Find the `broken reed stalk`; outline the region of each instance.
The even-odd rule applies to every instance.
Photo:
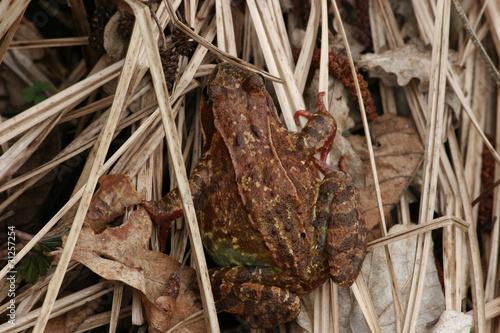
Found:
[[[23,49],[38,48],[59,47],[63,47],[83,45],[89,45],[88,37],[70,37],[66,38],[62,38],[48,39],[37,40],[15,41],[11,42],[8,49]]]
[[[299,91],[303,94],[307,79],[313,54],[316,38],[318,31],[321,9],[319,0],[313,0],[311,3],[311,9],[305,33],[304,38],[304,45],[303,43],[296,65],[295,63],[294,79],[297,84]]]
[[[485,301],[490,302],[496,297],[498,297],[498,288],[496,291],[499,272],[498,273],[500,256],[499,254],[500,248],[500,224],[498,220],[498,215],[500,211],[500,191],[498,187],[494,190],[493,197],[493,205],[492,210],[495,215],[496,220],[491,231],[490,248],[490,256],[488,264],[488,270],[486,274]],[[496,131],[496,147],[500,147],[500,126],[497,126]],[[496,170],[495,174],[496,176],[500,175],[500,169],[499,165],[496,165]],[[500,119],[500,108],[497,107],[496,119]],[[488,318],[488,313],[486,313],[486,317]],[[498,312],[495,316],[499,316]],[[498,95],[497,97],[497,103],[498,101]]]
[[[294,110],[300,110],[305,109],[305,105],[301,95],[293,78],[293,73],[291,69],[291,64],[287,62],[288,57],[284,56],[287,49],[282,43],[289,41],[282,41],[277,31],[276,20],[282,20],[282,18],[273,17],[270,9],[265,1],[256,0],[252,0],[247,2],[252,21],[254,25],[265,60],[271,74],[277,75],[283,79],[283,84],[273,83],[278,99],[283,111],[283,115],[287,128],[293,131],[297,130],[293,116]]]
[[[113,289],[113,281],[103,281],[94,285],[57,300],[53,307],[53,311],[49,316],[49,318],[54,318],[67,312],[77,308],[85,304],[90,301],[100,297],[112,291]],[[19,332],[30,328],[40,315],[42,315],[43,307],[30,312],[21,318],[17,318],[14,330],[11,323],[5,323],[0,326],[0,331]]]
[[[364,129],[366,144],[368,148],[370,164],[374,180],[377,203],[379,211],[381,224],[380,227],[383,236],[387,236],[387,229],[381,194],[380,186],[374,154],[368,121],[356,70],[343,24],[336,2],[331,1],[335,16],[339,23],[339,29],[344,43],[351,70],[351,74],[354,79],[358,99],[358,103]],[[402,317],[402,299],[400,290],[397,283],[396,277],[392,263],[391,255],[388,247],[384,247],[391,281],[391,289],[394,302],[395,324],[399,330]],[[364,298],[357,298],[358,302],[362,305],[363,313],[371,329],[379,332],[380,328],[373,304],[368,292],[362,293],[358,293],[358,297],[365,296]],[[367,289],[366,285],[360,286],[356,284],[364,280],[360,279],[355,282],[353,289],[358,288],[363,290]],[[326,56],[326,52],[322,53],[323,60]]]
[[[449,18],[450,3],[446,0],[438,1],[432,56],[431,73],[429,95],[429,114],[428,118],[426,150],[424,161],[424,184],[419,213],[419,224],[425,223],[433,218],[437,186],[441,140],[444,120],[446,79],[445,74],[448,52]],[[428,258],[431,242],[431,234],[428,232],[418,237],[417,250],[410,293],[408,297],[403,326],[403,332],[415,332],[417,320],[420,310],[420,304],[422,296]]]
[[[426,107],[418,96],[420,93],[415,89],[415,85],[411,83],[404,90],[408,100],[421,137],[424,137],[423,132],[423,127],[426,117],[422,112]],[[382,21],[386,24],[384,27],[387,36],[391,36],[388,40],[390,47],[394,48],[399,45],[403,45],[403,41],[398,30],[395,27],[392,11],[383,9],[382,13],[386,16]],[[433,20],[429,20],[430,16],[427,12],[427,7],[421,2],[415,1],[413,6],[417,15],[416,16],[419,22],[423,20],[429,22]],[[468,104],[463,97],[463,94],[458,87],[457,80],[452,78],[450,82],[460,99],[468,115],[471,115]],[[456,267],[457,272],[462,272],[466,270],[466,267],[463,267],[461,258],[462,252],[458,246],[457,251],[452,251],[457,258],[454,262],[458,263]],[[432,32],[427,28],[433,24],[420,24],[424,32],[423,39],[425,40],[427,35],[432,36]],[[472,115],[471,118],[473,121],[475,128],[479,130],[484,141],[484,134]],[[376,3],[382,8],[390,8],[386,1],[380,0]],[[461,233],[453,233],[457,235],[455,243],[460,247],[462,243],[461,238]],[[447,288],[445,294],[454,293]],[[445,281],[449,281],[446,276],[448,270],[445,270]],[[464,281],[460,277],[459,280]],[[466,290],[462,288],[463,292]]]
[[[0,64],[1,64],[11,42],[23,17],[23,15],[30,1],[28,0],[17,1],[15,0],[5,0],[0,3]]]
[[[490,74],[498,87],[500,87],[500,74],[489,56],[470,25],[466,15],[463,10],[463,9],[458,0],[452,0],[454,7],[463,24],[464,28],[474,44],[480,55],[483,59],[487,67]]]
[[[211,289],[202,242],[197,223],[196,215],[186,172],[174,121],[174,117],[167,88],[165,79],[162,68],[157,41],[153,34],[154,29],[151,24],[149,8],[145,4],[126,0],[133,10],[136,18],[136,27],[139,26],[142,37],[148,58],[151,73],[154,85],[169,151],[172,157],[179,192],[182,199],[184,217],[187,222],[190,234],[191,244],[195,261],[205,315],[207,322],[207,330],[210,332],[218,332],[219,330],[216,311]]]
[[[467,237],[468,256],[470,264],[470,270],[471,282],[470,282],[474,312],[474,325],[480,333],[486,330],[484,307],[484,298],[483,281],[480,255],[475,225],[473,222],[473,217],[472,210],[461,158],[457,140],[454,133],[450,131],[449,133],[448,140],[454,167],[457,177],[465,218],[471,223]]]
[[[34,332],[43,332],[46,325],[55,302],[73,251],[87,211],[99,178],[99,172],[103,164],[117,124],[121,115],[124,110],[128,89],[133,76],[135,67],[140,51],[137,45],[141,46],[139,30],[135,28],[131,38],[131,46],[128,51],[125,64],[131,64],[124,67],[120,77],[119,84],[115,96],[115,100],[111,108],[109,117],[104,128],[99,138],[99,146],[83,192],[82,197],[62,253],[54,275],[54,279],[49,283],[47,293],[40,311],[40,315],[34,328]]]

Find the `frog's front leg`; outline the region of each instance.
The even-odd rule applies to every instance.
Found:
[[[324,162],[332,146],[332,143],[336,133],[337,125],[333,116],[327,111],[323,101],[324,92],[320,92],[318,95],[318,109],[314,114],[308,111],[302,110],[297,111],[294,116],[295,121],[297,122],[299,116],[306,116],[309,120],[301,131],[301,132],[294,135],[295,141],[295,145],[300,152],[306,156],[310,156],[318,152],[321,152],[321,160]]]
[[[319,225],[327,226],[327,242],[328,262],[330,270],[330,276],[335,283],[342,286],[350,286],[356,279],[361,269],[366,252],[366,238],[367,232],[361,206],[351,178],[349,174],[343,171],[335,171],[327,173],[320,186],[318,199],[316,205],[316,218]]]
[[[235,266],[231,267],[218,268],[210,270],[212,289],[217,309],[231,313],[239,317],[243,321],[253,328],[272,328],[290,321],[294,319],[300,311],[300,297],[287,290],[273,285],[273,280],[280,279],[282,284],[284,277],[271,268],[267,267],[255,267]],[[296,283],[291,277],[289,283]]]

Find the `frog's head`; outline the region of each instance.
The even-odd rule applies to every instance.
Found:
[[[216,131],[214,123],[214,117],[219,116],[226,117],[231,117],[231,115],[220,115],[235,106],[245,96],[257,94],[262,94],[265,89],[265,82],[262,75],[251,72],[232,64],[223,62],[217,65],[213,71],[209,76],[206,84],[202,91],[201,112],[201,122],[204,141],[204,148],[209,149],[213,135]]]
[[[227,90],[234,91],[242,90],[247,93],[263,91],[265,83],[262,75],[243,69],[235,65],[228,63],[220,63],[209,76],[205,89],[206,97],[212,100],[215,100],[219,98],[219,94]]]

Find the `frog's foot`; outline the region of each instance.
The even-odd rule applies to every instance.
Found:
[[[295,144],[298,150],[305,155],[309,156],[321,151],[321,161],[326,161],[327,156],[331,149],[337,126],[335,120],[331,114],[327,111],[322,99],[324,92],[318,93],[318,110],[314,113],[304,110],[297,111],[294,116],[295,121],[297,122],[299,116],[304,116],[309,119],[307,123],[302,130],[295,138]]]
[[[345,173],[347,173],[347,169],[345,163],[345,157],[343,156],[341,156],[339,160],[338,166],[339,170]]]
[[[183,215],[183,208],[178,189],[174,189],[165,195],[161,200],[155,201],[144,201],[139,204],[144,207],[151,218],[156,224],[162,224],[169,223]],[[189,181],[190,190],[194,200],[195,202],[202,192],[207,182],[209,175],[207,164],[207,159],[210,154],[205,154],[200,160],[190,176]]]
[[[335,171],[326,175],[320,186],[319,195],[322,199],[317,201],[316,208],[318,219],[323,219],[319,223],[324,225],[326,223],[328,231],[327,238],[328,263],[330,268],[330,276],[335,283],[342,286],[350,286],[356,279],[361,269],[366,252],[366,237],[367,233],[360,203],[351,179],[348,173],[341,171]]]
[[[164,252],[170,230],[171,222],[177,218],[181,217],[183,213],[182,205],[179,199],[177,190],[173,190],[162,199],[157,201],[142,201],[140,204],[146,211],[155,224],[160,225],[159,229],[160,251]]]
[[[169,223],[183,215],[182,203],[181,202],[178,194],[178,190],[173,190],[160,200],[156,201],[144,201],[139,204],[145,208],[148,214],[151,218],[156,224],[162,224]]]
[[[232,313],[253,328],[272,328],[293,320],[300,313],[300,297],[282,288],[263,284],[256,281],[246,282],[248,278],[255,278],[255,272],[250,272],[251,269],[241,266],[235,266],[211,270],[211,275],[212,287],[217,309]]]
[[[338,163],[338,166],[334,166],[330,165],[323,161],[316,159],[313,160],[314,164],[319,171],[325,175],[326,175],[333,172],[340,171],[347,173],[347,170],[344,156],[341,156]]]

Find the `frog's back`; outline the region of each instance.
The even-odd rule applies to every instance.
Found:
[[[267,247],[259,232],[249,223],[248,218],[249,213],[242,202],[236,181],[236,177],[229,154],[219,134],[215,134],[213,138],[211,149],[208,153],[208,165],[210,177],[210,181],[205,187],[202,195],[197,201],[197,210],[203,242],[207,250],[219,266],[272,266]]]
[[[278,119],[272,99],[265,90],[263,80],[258,76],[226,64],[219,66],[210,83],[208,91],[210,116],[214,124],[208,132],[213,133],[210,151],[214,165],[209,187],[214,187],[205,191],[199,205],[214,207],[201,209],[202,214],[211,213],[201,218],[206,238],[218,239],[208,246],[220,265],[247,265],[251,262],[280,268],[298,276],[310,274],[312,261],[325,261],[323,247],[317,247],[317,231],[312,225],[318,185],[316,170],[310,158],[302,155],[291,142],[287,131]],[[231,241],[219,240],[220,234],[215,237],[214,232],[223,231]]]
[[[249,196],[242,197],[241,184],[237,182],[238,178],[226,147],[223,143],[221,136],[216,133],[210,153],[212,162],[209,164],[211,179],[198,201],[197,211],[199,216],[204,246],[219,266],[262,266],[275,267],[284,274],[301,277],[306,276],[304,285],[310,286],[309,278],[324,282],[326,257],[322,247],[316,247],[316,234],[311,224],[312,207],[315,196],[313,191],[308,201],[296,207],[297,197],[286,198],[287,191],[282,188],[272,193],[270,186],[279,186],[274,182],[252,190],[254,202]],[[266,169],[267,177],[285,177],[274,174],[274,170]],[[285,159],[283,154],[284,161],[279,161],[290,167],[291,157]],[[309,227],[299,227],[309,220]],[[269,196],[265,201],[262,196],[269,192]],[[284,147],[276,147],[282,152]],[[288,180],[277,184],[292,182]],[[297,188],[288,190],[292,193]],[[315,184],[313,177],[311,184]]]
[[[277,266],[288,269],[308,270],[315,244],[314,239],[314,231],[311,225],[313,218],[313,209],[316,198],[318,182],[315,168],[311,160],[296,150],[281,123],[277,123],[273,114],[274,106],[269,104],[267,99],[254,99],[250,96],[245,105],[254,109],[244,113],[245,121],[237,124],[231,128],[234,137],[229,132],[221,135],[230,154],[239,196],[248,214],[249,223],[259,232],[267,247],[270,255]],[[237,112],[238,107],[228,111]],[[234,118],[223,116],[224,120]]]

